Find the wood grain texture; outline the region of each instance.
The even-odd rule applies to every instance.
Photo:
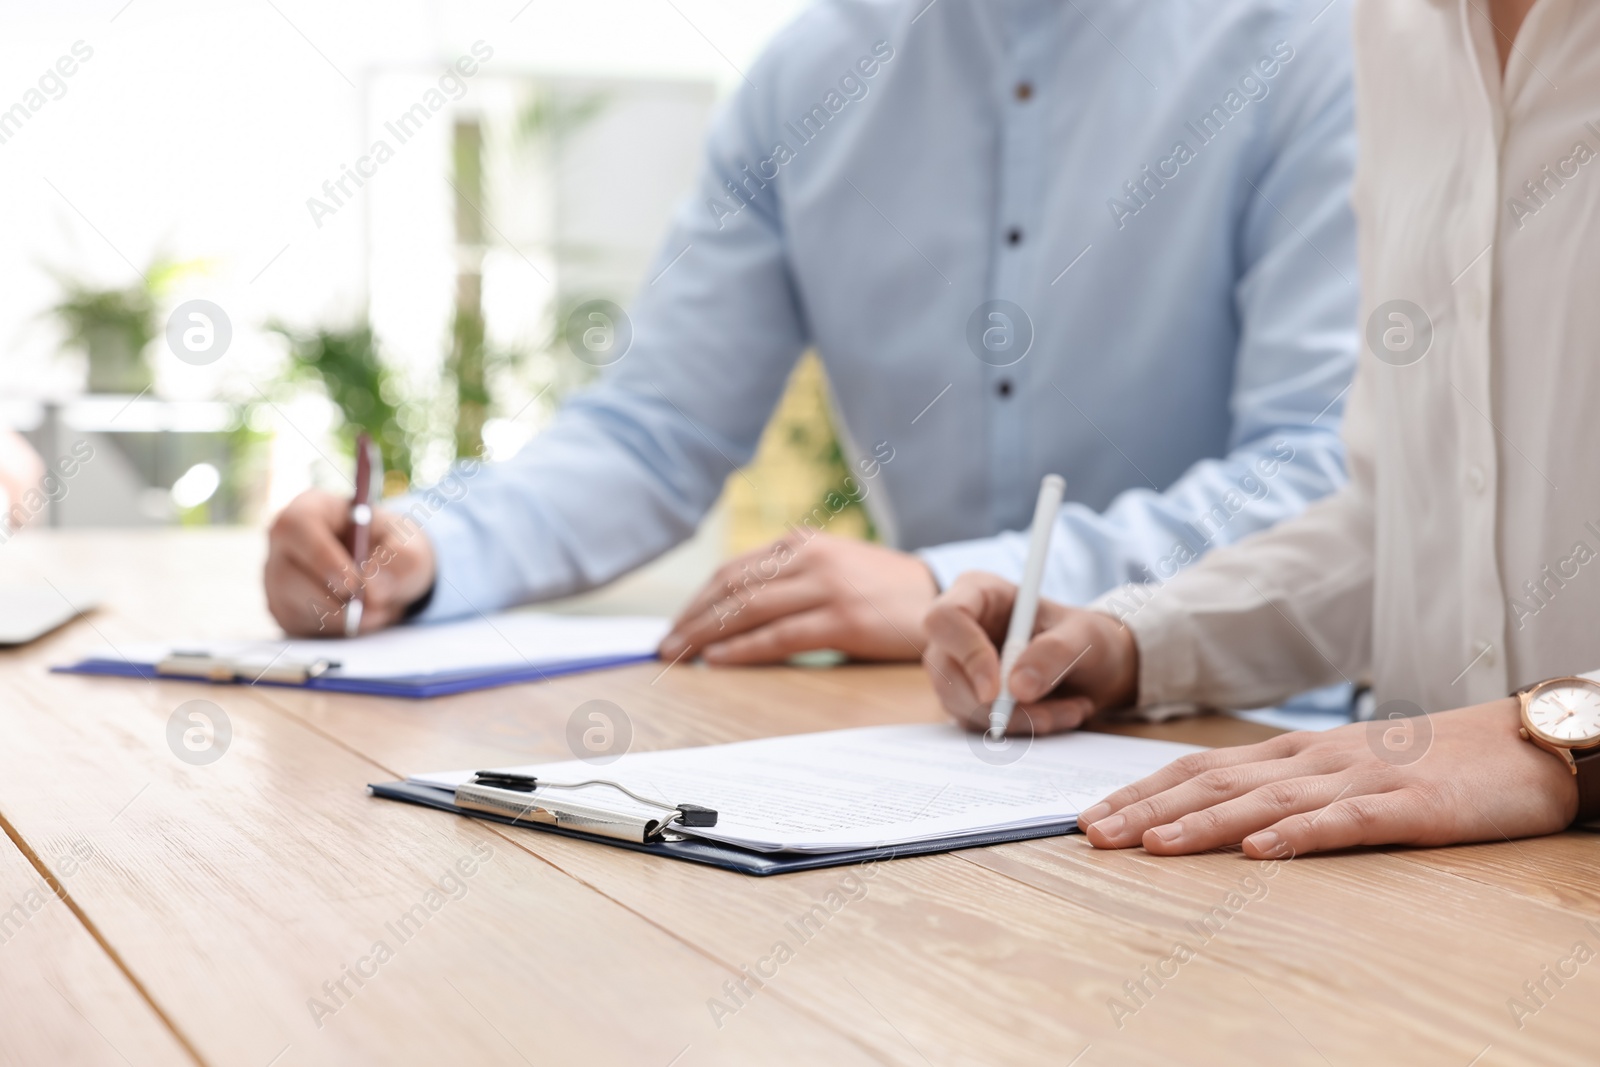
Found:
[[[34,728],[0,754],[0,809],[28,840],[88,835],[106,863],[85,869],[72,886],[73,899],[208,1063],[266,1063],[287,1049],[280,1063],[358,1063],[380,1049],[391,1062],[512,1061],[537,1055],[565,1062],[662,1062],[713,1033],[704,1014],[684,1015],[662,997],[662,988],[716,988],[732,975],[697,951],[532,855],[486,825],[371,799],[364,788],[376,767],[241,689],[213,694],[233,727],[230,747],[210,766],[187,766],[167,749],[166,722],[173,709],[195,697],[193,686],[45,676],[8,680],[7,701],[29,705]],[[744,1062],[780,1033],[793,1062],[865,1058],[848,1038],[818,1027],[771,1001],[753,1007],[744,1039],[707,1044],[706,1061]],[[72,752],[76,785],[55,789],[39,769],[59,759]]]
[[[160,590],[162,580],[182,584],[209,542],[185,552],[159,541],[132,567],[126,545],[113,563],[78,539],[43,565],[102,571],[113,598],[107,610],[0,665],[0,810],[26,841],[90,840],[102,862],[84,867],[70,885],[71,897],[206,1064],[522,1062],[627,1063],[873,1062],[861,1042],[775,998],[754,999],[722,1033],[704,1010],[685,1013],[668,993],[690,989],[714,992],[741,975],[560,871],[484,824],[372,799],[364,789],[383,769],[260,697],[265,690],[52,675],[42,665],[96,645],[165,633],[230,632],[230,624],[205,622],[234,610],[224,583],[212,583],[212,601]],[[184,763],[168,748],[167,720],[181,703],[207,699],[227,714],[233,739],[222,757],[203,767]],[[119,585],[123,569],[143,574],[143,587]],[[206,562],[224,575],[238,569],[217,558]],[[235,544],[211,539],[224,558]]]
[[[1091,1051],[1082,1062],[1357,1062],[1382,1049],[1398,1062],[1466,1063],[1489,1048],[1481,1063],[1557,1062],[1585,1045],[1593,978],[1584,973],[1531,1018],[1515,1019],[1506,1003],[1583,938],[1600,947],[1581,910],[1551,907],[1549,881],[1582,884],[1586,835],[1498,845],[1502,886],[1419,863],[1476,851],[1386,852],[1314,857],[1268,868],[1230,852],[1178,860],[1097,852],[1075,837],[879,864],[861,900],[851,901],[772,983],[774,993],[861,1033],[885,1059],[958,1063],[1027,1062],[1042,1049]],[[653,747],[889,720],[931,718],[935,713],[915,671],[877,668],[804,671],[694,671],[657,678],[649,667],[524,688],[512,705],[492,698],[459,704],[445,731],[391,730],[392,717],[408,710],[370,701],[266,694],[400,774],[430,768],[570,757],[562,727],[583,699],[613,699],[628,709],[637,736]],[[850,872],[815,872],[759,882],[667,861],[649,861],[523,830],[529,849],[734,967],[757,959]],[[1208,718],[1183,724],[1186,740],[1202,739],[1206,728],[1245,742],[1261,727]],[[1141,968],[1161,966],[1186,934],[1197,957],[1158,987]],[[899,714],[882,714],[886,683],[905,687]],[[1149,1004],[1126,993],[1128,981],[1145,984]],[[1219,927],[1201,944],[1189,923]],[[1136,732],[1172,736],[1170,726],[1139,726]],[[1216,1047],[1197,1051],[1193,1035],[1205,1034]],[[791,710],[774,724],[774,700]],[[1244,901],[1217,917],[1234,892]]]
[[[762,880],[369,799],[364,783],[423,770],[568,758],[567,721],[586,700],[610,700],[625,712],[638,750],[882,723],[939,720],[931,688],[916,667],[738,670],[650,664],[431,701],[51,676],[41,667],[106,640],[268,632],[257,582],[259,535],[209,531],[200,535],[16,539],[17,564],[106,583],[111,607],[36,648],[0,657],[0,810],[26,842],[56,845],[87,836],[105,861],[72,880],[72,900],[205,1063],[479,1062],[1024,1064],[1577,1063],[1592,1061],[1599,966],[1582,965],[1558,987],[1547,977],[1581,941],[1600,951],[1592,835],[1428,851],[1379,850],[1258,865],[1231,851],[1178,859],[1093,851],[1077,836]],[[190,698],[223,706],[235,729],[231,748],[211,766],[187,766],[166,748],[166,718]],[[1105,729],[1204,743],[1249,743],[1272,731],[1219,717]],[[403,944],[388,931],[457,860],[492,850]],[[386,934],[396,950],[363,985],[343,976]],[[1513,1018],[1509,1001],[1543,980],[1537,1009]],[[338,1009],[314,1021],[307,1001],[317,996]],[[350,996],[322,991],[344,977]]]
[[[0,1005],[5,1005],[0,1026],[0,1064],[17,1067],[45,1064],[151,1064],[194,1065],[194,1060],[139,991],[65,902],[75,882],[100,858],[83,837],[42,842],[26,856],[9,837],[0,837]]]

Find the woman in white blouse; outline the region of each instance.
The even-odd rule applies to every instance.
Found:
[[[1176,855],[1240,842],[1256,858],[1365,844],[1437,844],[1549,833],[1599,813],[1600,747],[1600,687],[1576,679],[1537,693],[1527,713],[1544,746],[1523,739],[1523,703],[1510,690],[1600,666],[1600,303],[1592,294],[1600,272],[1600,3],[1574,0],[1363,0],[1355,15],[1360,160],[1354,198],[1359,224],[1366,344],[1345,423],[1352,483],[1303,515],[1206,559],[1168,582],[1116,591],[1085,611],[1042,605],[1040,631],[1010,680],[1036,730],[1068,729],[1099,708],[1186,702],[1231,707],[1270,705],[1311,686],[1371,677],[1381,715],[1407,709],[1438,714],[1304,733],[1186,758],[1086,811],[1081,821],[1093,843]],[[978,724],[999,683],[994,643],[1003,632],[1015,591],[996,577],[973,576],[955,585],[929,615],[929,674],[950,712]],[[1596,744],[1572,762],[1551,738]]]

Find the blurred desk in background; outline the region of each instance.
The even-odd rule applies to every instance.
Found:
[[[0,1061],[284,1066],[345,1063],[896,1064],[1578,1063],[1593,1058],[1593,976],[1579,973],[1518,1028],[1507,1003],[1595,933],[1597,840],[1587,834],[1430,851],[1376,851],[1257,864],[1230,850],[1181,860],[1094,851],[1076,836],[761,880],[374,800],[363,786],[418,771],[568,758],[567,723],[581,703],[607,699],[628,719],[634,748],[653,749],[878,723],[936,721],[941,713],[915,666],[739,670],[653,664],[417,703],[286,690],[56,676],[45,669],[97,646],[160,637],[270,633],[258,586],[264,539],[256,530],[25,533],[0,549],[0,577],[71,576],[104,589],[109,607],[0,663],[0,994],[9,1008]],[[190,701],[208,701],[231,735],[210,763],[173,741],[172,724]],[[1270,730],[1220,716],[1128,731],[1216,745],[1257,740]]]
[[[34,514],[32,523],[54,527],[134,527],[169,524],[185,518],[209,523],[236,521],[244,504],[239,487],[231,484],[241,415],[239,406],[219,401],[167,401],[144,396],[89,395],[67,399],[0,401],[0,427],[18,430],[30,441],[52,475],[47,481],[43,514]]]

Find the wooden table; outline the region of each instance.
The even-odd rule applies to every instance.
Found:
[[[1600,952],[1596,838],[1584,834],[1432,851],[1377,851],[1296,859],[1268,868],[1229,850],[1180,860],[1091,850],[1079,836],[762,879],[491,825],[368,797],[364,785],[422,770],[567,758],[565,723],[580,702],[610,699],[632,719],[635,748],[683,746],[866,724],[938,720],[938,707],[912,667],[742,670],[644,666],[425,702],[51,675],[44,669],[95,647],[177,636],[239,636],[271,633],[257,585],[263,543],[257,531],[24,534],[0,548],[0,578],[97,584],[107,606],[36,646],[0,654],[0,823],[0,987],[0,1063],[184,1064],[277,1067],[305,1064],[933,1064],[1590,1064],[1600,1057],[1600,965],[1571,962],[1575,942]],[[216,762],[195,766],[175,758],[166,733],[175,708],[201,698],[223,708],[232,741]],[[1264,728],[1217,717],[1139,731],[1218,745],[1264,737]],[[803,942],[789,925],[831,894],[841,905]],[[780,943],[790,951],[760,987],[735,985]],[[1545,982],[1536,1013],[1523,983]],[[1527,1004],[1520,1028],[1507,1002]]]

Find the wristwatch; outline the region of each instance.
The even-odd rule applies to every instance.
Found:
[[[1579,806],[1575,822],[1584,823],[1600,819],[1600,683],[1580,677],[1559,677],[1525,687],[1512,694],[1520,701],[1521,737],[1563,760],[1575,776],[1579,794]]]

